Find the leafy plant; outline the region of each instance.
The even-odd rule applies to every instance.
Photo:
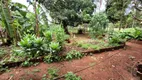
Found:
[[[0,73],[4,72],[8,70],[8,67],[4,68],[1,66],[0,67]]]
[[[0,49],[0,58],[1,58],[6,55],[6,51],[4,49]]]
[[[109,39],[109,43],[112,44],[117,44],[124,43],[126,40],[123,38],[121,38],[123,37],[118,34],[120,33],[112,33],[114,34],[110,35]]]
[[[105,30],[108,25],[109,19],[108,21],[107,17],[105,13],[98,13],[94,15],[90,23],[89,24],[90,29],[89,32],[90,36],[93,38],[100,36],[102,36],[105,32]]]
[[[99,50],[100,48],[101,47],[97,44],[85,43],[80,42],[79,44],[78,42],[78,46],[83,48],[86,49],[92,49]]]
[[[43,46],[43,38],[38,37],[37,39],[35,35],[27,34],[19,43],[19,45],[23,50],[24,53],[28,55],[26,56],[31,55],[33,57],[34,57],[38,56],[43,55],[44,51]]]
[[[48,55],[44,57],[44,62],[48,63],[57,62],[55,61],[60,61],[61,59],[59,56],[51,54],[48,54]]]
[[[50,80],[51,80],[59,75],[57,74],[59,70],[56,68],[48,68],[47,72],[48,72]]]
[[[52,32],[50,31],[46,31],[43,33],[45,38],[45,42],[49,43],[50,42],[52,41]]]
[[[117,32],[118,35],[123,39],[130,40],[131,39],[142,40],[142,30],[139,28],[128,28],[121,31],[122,32]]]
[[[54,35],[55,33],[54,37],[56,42],[60,42],[58,43],[62,46],[63,45],[65,40],[69,38],[69,36],[65,33],[64,29],[60,26],[56,26],[56,28],[54,25]]]
[[[59,25],[54,25],[50,27],[49,30],[51,31],[45,31],[44,34],[44,38],[45,36],[44,41],[45,44],[44,45],[45,51],[46,49],[48,53],[48,51],[51,53],[55,53],[59,51],[59,49],[60,51],[66,39],[68,39],[68,35],[66,35],[63,28]]]
[[[135,28],[135,31],[131,34],[130,35],[133,39],[142,40],[142,30]]]
[[[56,52],[60,51],[61,47],[59,44],[60,43],[55,42],[51,42],[49,45],[50,49],[50,53],[58,53]]]
[[[66,56],[66,60],[79,59],[83,57],[83,54],[78,51],[74,50],[73,50],[69,52],[68,52]]]
[[[73,75],[73,72],[67,72],[69,73],[65,74],[65,80],[81,80],[81,77],[77,77],[74,73]]]
[[[34,63],[28,61],[24,61],[21,65],[21,66],[26,67],[30,66]]]

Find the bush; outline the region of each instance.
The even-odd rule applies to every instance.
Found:
[[[142,40],[142,30],[139,28],[129,28],[125,29],[118,33],[121,37],[121,38],[125,38],[127,40],[134,39],[138,40]]]
[[[54,35],[56,43],[57,42],[59,42],[60,46],[62,46],[63,45],[65,40],[69,38],[69,36],[65,33],[63,28],[60,26],[59,27],[55,27],[55,33],[53,33],[57,35]]]
[[[61,47],[62,47],[65,41],[65,40],[69,38],[68,34],[67,36],[66,33],[65,34],[64,29],[59,25],[53,25],[55,26],[51,26],[49,30],[51,31],[45,31],[44,33],[45,39],[45,43],[47,40],[47,43],[52,41],[57,42],[58,42]]]
[[[43,45],[44,43],[43,42],[43,38],[38,37],[37,39],[35,35],[26,34],[28,35],[24,36],[24,37],[18,44],[22,49],[22,50],[25,54],[30,55],[33,57],[43,55],[44,51]]]
[[[51,42],[49,45],[50,49],[50,53],[58,53],[56,52],[60,51],[61,47],[59,44],[60,43],[55,42]]]
[[[53,54],[48,54],[48,55],[44,57],[44,62],[49,63],[56,62],[61,60],[61,57]]]
[[[109,36],[109,43],[112,44],[118,44],[126,42],[125,41],[124,37],[123,39],[122,37],[118,32],[114,32],[113,34]]]
[[[23,54],[27,57],[29,58],[33,57],[37,57],[42,56],[46,54],[50,54],[49,53],[54,55],[55,56],[61,49],[64,43],[64,42],[68,37],[65,33],[63,28],[60,26],[55,26],[55,28],[54,29],[50,28],[49,30],[44,32],[43,35],[43,37],[37,37],[34,35],[28,34],[23,37],[23,39],[17,44],[23,49],[19,50],[14,50],[15,55],[19,56],[18,55],[17,53],[22,54]],[[49,59],[53,57],[49,57],[48,56],[47,61],[51,62],[53,61],[49,61],[51,60]]]
[[[52,40],[52,32],[50,31],[46,31],[42,34],[44,34],[45,42],[50,43]]]
[[[104,34],[105,30],[108,25],[109,21],[107,18],[106,14],[104,13],[98,13],[94,15],[89,25],[90,29],[89,33],[90,31],[90,35],[93,39],[95,35],[96,38],[98,36],[102,36]]]
[[[142,40],[142,30],[135,28],[135,31],[130,34],[130,38],[131,37],[133,38],[131,39]]]
[[[68,52],[66,56],[66,60],[79,59],[83,57],[83,54],[75,50],[71,50],[73,51]]]

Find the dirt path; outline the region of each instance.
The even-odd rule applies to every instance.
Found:
[[[128,42],[127,45],[126,49],[122,49],[108,52],[106,52],[99,54],[95,54],[92,56],[86,56],[79,60],[68,61],[55,63],[49,64],[44,63],[40,63],[38,66],[34,66],[26,68],[20,68],[22,67],[14,68],[10,69],[10,72],[7,72],[1,75],[0,76],[0,80],[31,80],[29,79],[36,80],[41,80],[42,76],[46,73],[47,73],[47,69],[51,67],[55,67],[59,69],[60,70],[59,74],[62,75],[69,71],[76,72],[77,75],[81,76],[83,80],[137,80],[136,78],[132,76],[130,66],[131,68],[131,65],[138,61],[142,59],[142,45],[140,42],[139,44],[133,43]],[[37,70],[39,71],[36,71]]]

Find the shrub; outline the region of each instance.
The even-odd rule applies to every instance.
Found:
[[[107,17],[105,13],[98,13],[94,15],[90,23],[89,28],[90,26],[90,31],[89,32],[91,37],[94,38],[94,36],[97,37],[98,36],[102,36],[104,34],[105,30],[108,25],[109,19],[108,21]]]
[[[45,39],[44,40],[45,43],[49,43],[53,41],[56,42],[58,42],[61,47],[62,47],[65,41],[65,40],[69,38],[69,36],[65,34],[64,30],[61,26],[53,25],[55,26],[51,26],[49,30],[51,31],[45,31],[44,34]],[[46,46],[49,47],[49,45]],[[52,29],[52,27],[53,27],[53,28]]]
[[[52,32],[50,31],[46,31],[42,34],[44,34],[45,42],[49,43],[50,42],[52,41]]]
[[[44,42],[43,44],[43,38],[38,37],[37,39],[35,35],[33,35],[27,34],[18,44],[22,49],[25,54],[30,55],[33,57],[43,55],[44,51],[43,46]]]
[[[53,34],[57,34],[53,36],[55,36],[55,40],[57,43],[58,41],[61,46],[63,45],[65,40],[69,38],[69,36],[65,33],[63,28],[60,26],[56,28],[55,29],[55,33]]]
[[[23,49],[17,50],[12,51],[16,54],[14,55],[21,56],[23,55],[19,55],[16,53],[22,54],[29,58],[37,57],[42,56],[46,54],[49,54],[48,58],[47,55],[45,58],[47,62],[52,62],[52,60],[53,60],[57,57],[52,57],[53,56],[57,56],[56,54],[60,51],[62,47],[64,42],[68,37],[65,33],[63,28],[61,26],[57,26],[53,29],[48,28],[50,29],[49,30],[44,32],[43,35],[43,37],[37,37],[34,35],[28,34],[23,37],[23,39],[17,44]],[[51,56],[50,55],[51,53]]]
[[[69,52],[68,52],[66,56],[66,60],[79,59],[83,57],[83,54],[78,51],[74,50],[73,50]]]
[[[126,42],[125,41],[125,39],[120,36],[119,33],[115,32],[111,35],[110,35],[109,39],[109,43],[112,44],[118,44]]]
[[[127,40],[134,39],[138,40],[142,40],[142,30],[138,28],[128,28],[126,29],[125,29],[118,33],[120,36],[122,38]]]
[[[28,61],[24,61],[21,65],[21,66],[26,67],[28,67],[32,65],[33,63]]]
[[[60,51],[61,47],[58,42],[51,42],[49,45],[50,49],[50,53],[58,53],[56,52]]]
[[[61,57],[53,54],[48,54],[48,55],[44,57],[44,62],[48,63],[57,62],[55,61],[60,61],[61,59]]]
[[[142,40],[142,30],[135,28],[135,31],[129,35],[131,36],[129,37],[133,37],[131,38],[138,40]]]

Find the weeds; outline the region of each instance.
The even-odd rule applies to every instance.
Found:
[[[65,74],[65,80],[81,80],[81,77],[77,77],[74,73],[73,75],[73,72],[67,72],[69,73]]]
[[[79,59],[83,57],[83,54],[78,51],[74,50],[73,50],[69,52],[68,52],[66,56],[66,60]]]

